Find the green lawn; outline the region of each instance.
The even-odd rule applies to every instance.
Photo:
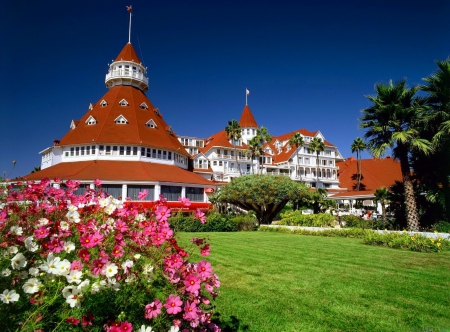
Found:
[[[189,248],[188,242],[193,236],[210,238],[211,254],[208,258],[221,281],[221,292],[216,301],[217,307],[225,326],[235,326],[225,331],[355,331],[450,331],[450,252],[436,253],[422,253],[363,245],[359,239],[335,238],[259,232],[235,232],[231,233],[179,233],[180,243]],[[197,260],[201,259],[199,255],[193,254],[192,259]]]

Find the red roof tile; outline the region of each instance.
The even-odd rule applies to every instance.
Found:
[[[254,117],[248,105],[245,105],[245,106],[241,115],[241,117],[239,121],[241,128],[245,128],[249,127],[254,128],[258,128],[258,126]]]
[[[39,180],[43,178],[54,179],[56,176],[63,180],[69,179],[83,181],[91,181],[97,179],[104,181],[130,182],[135,181],[158,182],[184,183],[189,184],[211,185],[211,182],[200,176],[194,173],[180,168],[176,166],[145,162],[119,161],[112,161],[94,160],[92,161],[68,162],[60,163],[51,167],[30,174],[24,177],[28,180]]]
[[[115,61],[122,61],[120,60],[128,61],[132,61],[137,63],[141,63],[141,62],[134,49],[131,43],[127,43],[117,57]]]
[[[199,148],[199,152],[201,152],[204,154],[210,150],[210,149],[218,147],[234,148],[233,143],[232,145],[229,141],[229,137],[227,137],[225,130],[223,130],[213,135],[206,139],[205,140],[205,145],[203,148]],[[237,151],[238,150],[247,149],[247,145],[243,142],[242,146],[236,146]]]
[[[388,188],[397,181],[402,181],[401,169],[400,168],[400,163],[396,160],[392,158],[378,158],[374,159],[361,159],[362,175],[361,184],[359,194],[365,194],[362,192],[373,192],[377,189],[383,186]],[[356,177],[357,173],[357,160],[353,158],[350,158],[344,161],[335,163],[339,168],[338,175],[341,188],[345,188],[349,191],[354,191],[356,187],[357,183]]]
[[[60,145],[87,144],[93,143],[108,144],[129,144],[140,145],[165,149],[175,151],[186,156],[190,155],[185,150],[174,134],[170,135],[166,128],[170,128],[164,120],[161,114],[157,114],[154,110],[154,106],[144,93],[140,90],[131,86],[119,86],[113,87],[100,99],[98,103],[81,118],[79,123],[75,129],[70,130],[60,141]],[[129,122],[126,124],[117,124],[113,121],[122,114]],[[93,125],[89,125],[85,122],[90,116],[94,117],[98,122]],[[152,119],[158,128],[151,128],[146,126],[146,123]],[[128,102],[128,106],[122,106],[118,104],[123,98]],[[143,109],[139,107],[143,102],[147,105],[149,109]],[[106,101],[108,105],[102,106],[101,104],[102,99]]]

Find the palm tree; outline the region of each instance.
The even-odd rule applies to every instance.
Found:
[[[361,151],[365,150],[367,147],[364,141],[359,137],[353,141],[353,142],[351,146],[351,151],[352,153],[356,152],[357,156],[358,169],[357,172],[357,185],[356,190],[359,191],[360,187],[361,177],[362,179]]]
[[[256,136],[255,135],[247,144],[247,153],[250,157],[252,161],[252,174],[254,174],[254,171],[253,162],[256,157],[258,157],[263,154],[262,146],[258,137]]]
[[[236,164],[240,175],[242,175],[241,169],[238,163],[238,159],[236,147],[236,141],[240,139],[242,136],[241,132],[241,128],[239,122],[233,119],[234,120],[228,121],[228,125],[225,128],[225,130],[227,137],[231,139],[234,147],[234,152],[236,160]]]
[[[366,139],[368,148],[373,155],[377,157],[383,156],[388,148],[392,149],[393,156],[399,160],[400,164],[405,193],[406,217],[409,231],[417,231],[419,228],[419,221],[411,174],[409,159],[409,155],[412,150],[417,150],[423,153],[428,153],[431,148],[430,142],[419,137],[419,132],[415,126],[418,121],[417,117],[420,115],[420,111],[423,109],[424,99],[419,97],[414,97],[419,87],[408,88],[404,79],[394,85],[391,80],[388,85],[381,83],[375,85],[376,96],[366,96],[373,103],[370,107],[362,111],[363,115],[360,119],[360,127],[367,130],[364,137]]]
[[[427,83],[420,88],[428,93],[427,104],[428,108],[428,112],[425,123],[425,130],[427,137],[432,141],[434,149],[432,156],[425,158],[418,158],[415,160],[419,162],[417,173],[422,173],[421,182],[425,187],[426,196],[431,201],[439,202],[439,205],[442,207],[446,221],[450,221],[450,118],[450,57],[443,61],[437,61],[438,70],[423,80]],[[434,165],[430,170],[429,164]]]
[[[254,137],[258,137],[259,140],[261,144],[262,145],[267,142],[271,142],[272,141],[272,137],[268,132],[267,128],[263,126],[261,126],[261,127],[257,129],[256,136]]]
[[[295,145],[297,157],[296,174],[297,177],[298,175],[299,163],[298,152],[298,148],[304,145],[304,141],[303,138],[299,132],[297,132],[289,139],[288,144],[292,147],[294,147]],[[301,181],[301,176],[300,179]]]
[[[315,137],[314,137],[309,144],[309,149],[316,152],[316,188],[318,188],[319,178],[319,154],[325,150],[325,145],[321,138]]]
[[[374,194],[377,201],[379,201],[381,205],[382,211],[382,216],[384,224],[386,224],[386,204],[389,203],[389,192],[387,188],[383,186],[377,189],[376,190]]]

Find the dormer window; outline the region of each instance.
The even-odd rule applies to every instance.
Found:
[[[70,125],[70,129],[72,130],[75,129],[78,122],[79,121],[75,122],[75,120],[72,120]]]
[[[171,128],[170,125],[167,129],[167,131],[171,136],[173,133],[172,126]]]
[[[154,108],[153,111],[154,109],[155,114],[160,115],[160,113],[158,108]]]
[[[289,151],[291,150],[291,146],[288,144],[286,148],[288,152]]]
[[[122,115],[121,115],[115,119],[114,122],[117,124],[128,124],[128,122],[126,118]]]
[[[142,104],[141,103],[139,107],[142,109],[148,109],[148,107],[146,103],[144,101]]]
[[[93,105],[94,104],[90,103],[88,108],[89,110],[93,110]]]
[[[148,127],[153,128],[157,128],[157,126],[155,122],[153,121],[155,120],[150,119],[145,125]]]
[[[101,106],[104,107],[108,105],[108,103],[104,100],[103,99],[100,103]]]
[[[97,121],[93,116],[89,116],[89,118],[84,122],[88,125],[94,125],[98,122]]]
[[[119,103],[120,106],[128,106],[129,105],[127,101],[124,99],[122,99]]]

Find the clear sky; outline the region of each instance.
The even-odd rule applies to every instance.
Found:
[[[104,80],[108,67],[128,41],[129,17],[125,5],[133,5],[131,42],[148,71],[150,86],[147,95],[177,134],[205,138],[223,129],[229,120],[238,120],[245,105],[245,88],[251,90],[248,103],[259,125],[265,126],[273,136],[305,128],[311,131],[320,130],[328,141],[336,145],[344,157],[351,156],[350,145],[357,136],[362,137],[365,133],[358,129],[360,111],[370,105],[365,95],[374,94],[374,83],[407,78],[409,85],[421,84],[422,79],[437,69],[434,61],[446,59],[450,55],[449,28],[450,0],[413,1],[291,1],[243,0],[215,1],[211,0],[167,1],[134,0],[131,4],[116,0],[92,1],[51,1],[4,1],[0,15],[0,24],[2,35],[0,79],[0,173],[8,175],[12,167],[12,160],[18,161],[11,177],[28,174],[35,166],[40,166],[40,151],[51,145],[54,139],[60,139],[68,130],[72,119],[80,119],[87,111],[89,103],[97,103],[106,91]]]

